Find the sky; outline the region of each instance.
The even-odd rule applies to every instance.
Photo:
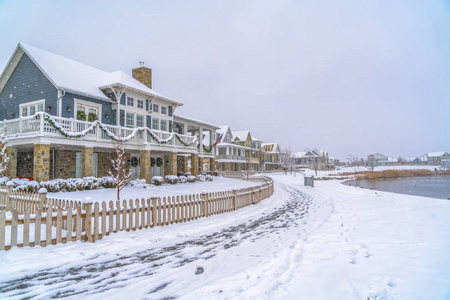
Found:
[[[294,152],[317,148],[327,150],[330,155],[345,161],[351,155],[361,157],[377,152],[393,157],[412,157],[435,151],[450,151],[450,0],[398,1],[378,0],[308,1],[304,0],[284,1],[113,1],[34,1],[0,0],[0,69],[4,69],[19,41],[107,71],[123,71],[129,73],[142,61],[153,70],[153,90],[185,104],[175,113],[219,125],[230,125],[233,131],[250,130],[253,136],[266,142],[276,142]]]

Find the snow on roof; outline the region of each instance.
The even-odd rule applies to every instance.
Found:
[[[292,157],[295,158],[300,158],[305,157],[306,153],[307,152],[302,151],[301,152],[297,152],[292,154]]]
[[[53,83],[56,87],[77,93],[81,93],[98,99],[109,100],[105,95],[100,88],[110,86],[116,84],[120,84],[137,91],[150,95],[163,98],[178,105],[183,105],[181,103],[162,96],[129,75],[121,71],[111,72],[107,72],[61,56],[21,43],[20,42],[19,46]]]
[[[176,121],[175,119],[177,119],[181,121],[186,121],[209,127],[216,129],[221,128],[213,124],[198,120],[183,116],[176,114],[174,114],[174,122],[175,121]]]
[[[233,137],[233,141],[236,137],[237,138],[241,141],[246,141],[248,136],[251,133],[247,130],[243,130],[245,131],[238,131],[232,132]]]
[[[228,125],[223,125],[218,127],[220,128],[216,130],[216,133],[220,134],[224,134],[229,130],[230,126]]]
[[[277,143],[262,143],[261,146],[263,149],[266,145],[267,146],[273,145],[272,150],[273,151],[266,151],[264,152],[274,153],[278,153],[280,152],[276,150],[279,148]]]
[[[427,154],[428,157],[439,157],[443,156],[446,152],[440,151],[438,152],[432,152]]]
[[[255,142],[261,142],[263,141],[253,136],[251,136],[252,141]]]

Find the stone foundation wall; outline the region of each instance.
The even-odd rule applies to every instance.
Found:
[[[55,150],[55,178],[63,178],[61,179],[74,178],[76,175],[76,151],[68,150]],[[50,165],[52,169],[53,155],[50,155],[51,161]]]
[[[18,152],[17,157],[17,171],[16,176],[19,177],[25,177],[32,178],[33,176],[33,151],[30,151],[26,152]]]

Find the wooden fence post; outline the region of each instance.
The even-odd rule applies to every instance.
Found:
[[[6,202],[6,211],[11,211],[11,202],[10,198],[11,186],[7,186],[7,190],[6,199],[5,198]]]
[[[208,195],[206,191],[202,191],[201,195],[200,195],[201,197],[204,201],[202,208],[202,216],[207,217],[209,216],[209,211],[208,207],[209,203]]]
[[[45,201],[46,203],[47,193],[47,189],[43,188],[42,188],[38,191],[39,195],[39,200],[40,198],[39,205],[39,209],[42,211],[44,207]]]
[[[85,240],[89,242],[93,242],[92,231],[92,209],[93,201],[89,197],[84,200],[84,202],[86,214],[85,224],[86,236]]]
[[[158,198],[154,197],[155,198],[151,198],[150,200],[152,204],[152,221],[150,227],[154,227],[158,225],[157,220],[157,208],[158,204],[157,202]]]
[[[232,202],[233,210],[237,210],[237,205],[236,207],[237,201],[237,193],[238,193],[237,189],[234,189],[232,190],[233,196]]]

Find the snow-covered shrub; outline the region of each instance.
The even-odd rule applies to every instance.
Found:
[[[154,176],[152,179],[152,183],[159,186],[162,185],[164,180],[163,181],[163,177],[159,176]]]
[[[82,179],[85,185],[85,189],[89,190],[93,190],[98,189],[101,185],[101,183],[99,179],[95,177],[84,177]]]
[[[105,188],[116,188],[117,184],[116,180],[115,178],[110,176],[105,176],[107,177],[102,177],[100,181],[101,181],[101,186]]]
[[[65,180],[59,179],[54,179],[56,180],[44,181],[40,182],[40,187],[43,188],[47,189],[48,192],[58,192],[62,190],[62,185],[65,189]]]
[[[205,179],[206,177],[206,181],[213,181],[213,176],[211,175],[206,175]]]
[[[6,185],[6,184],[9,180],[9,178],[7,177],[1,177],[0,180],[0,185],[4,185],[2,186]]]
[[[174,175],[168,175],[164,177],[166,178],[165,179],[166,183],[173,184],[177,184],[178,182],[178,177]]]
[[[130,186],[139,186],[144,185],[146,184],[146,180],[144,179],[133,179],[135,180],[131,180],[129,183]]]
[[[197,176],[197,181],[202,182],[206,181],[206,176],[201,174],[200,174],[198,175]]]
[[[187,181],[190,183],[196,182],[197,178],[195,176],[191,175],[187,176]]]
[[[215,171],[213,171],[211,172],[213,176],[219,176],[219,172]]]
[[[187,177],[182,175],[183,176],[179,176],[178,179],[180,183],[186,183],[187,181]]]
[[[13,190],[18,191],[30,193],[33,193],[38,191],[40,187],[39,188],[39,183],[35,181],[30,181],[26,183],[18,186]]]
[[[192,175],[191,172],[185,172],[184,175],[185,176],[187,177]]]

